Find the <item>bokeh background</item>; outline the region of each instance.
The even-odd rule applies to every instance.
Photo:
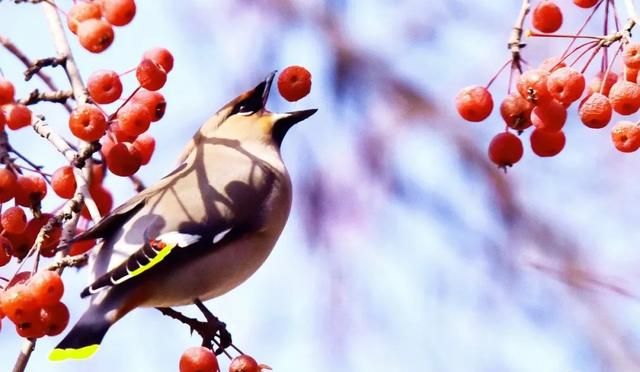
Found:
[[[291,105],[272,93],[269,105],[275,112],[317,107],[319,113],[290,131],[282,151],[293,180],[295,195],[291,219],[268,262],[244,285],[207,305],[228,324],[238,347],[279,371],[324,371],[583,372],[640,370],[638,282],[640,199],[638,154],[622,155],[612,147],[608,130],[595,131],[580,125],[573,109],[566,128],[567,146],[555,159],[540,159],[527,150],[523,160],[505,174],[489,163],[485,152],[490,138],[504,127],[497,112],[480,125],[463,122],[454,112],[453,97],[462,86],[485,83],[509,57],[505,44],[520,6],[520,1],[412,0],[242,0],[138,1],[138,14],[131,25],[116,30],[116,42],[102,55],[89,55],[72,36],[70,42],[85,78],[97,68],[125,71],[135,66],[145,49],[163,45],[173,52],[177,63],[163,92],[169,102],[166,117],[150,129],[158,144],[152,163],[141,170],[140,177],[149,184],[172,169],[182,146],[203,121],[228,100],[257,83],[271,71],[295,64],[306,66],[314,75],[311,96]],[[51,364],[46,357],[60,337],[39,341],[27,371],[176,371],[181,351],[200,342],[186,327],[149,308],[132,312],[110,330],[99,353],[88,361]],[[0,33],[14,41],[31,59],[53,55],[53,48],[40,5],[0,3]],[[64,159],[27,128],[9,135],[12,144],[52,172]],[[0,371],[10,371],[22,343],[6,321],[0,335]],[[87,305],[77,297],[86,282],[85,272],[66,271],[66,299],[75,321]],[[40,84],[19,82],[24,67],[6,51],[0,49],[0,69],[16,83],[20,98]],[[559,52],[566,41],[529,40],[524,57],[533,65]],[[573,32],[589,13],[566,0],[557,1],[566,10],[563,31]],[[59,132],[66,133],[66,112],[57,105],[44,103],[37,108]],[[106,180],[119,203],[134,194],[130,181],[111,176]],[[505,74],[493,86],[496,106],[507,91]],[[587,29],[589,34],[602,34],[602,14]],[[66,86],[62,71],[50,71],[59,86]],[[59,8],[68,10],[71,0],[59,0]],[[129,74],[124,83],[133,89],[135,78]],[[621,1],[616,1],[623,20],[626,13]]]

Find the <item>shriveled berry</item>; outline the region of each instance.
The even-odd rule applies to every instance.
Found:
[[[564,147],[566,141],[564,133],[562,131],[552,132],[543,131],[543,130],[536,129],[531,133],[530,142],[532,150],[535,154],[541,157],[551,157],[560,153]]]
[[[100,53],[107,49],[113,42],[115,35],[111,24],[102,19],[88,19],[79,23],[77,33],[80,44],[87,50],[93,53]]]
[[[182,355],[179,362],[179,372],[213,372],[219,370],[218,362],[214,353],[209,349],[199,346],[201,347],[189,347]]]
[[[554,100],[550,100],[544,104],[538,105],[532,110],[531,119],[534,126],[539,129],[552,132],[561,130],[566,122],[567,114],[566,108],[560,103]]]
[[[28,288],[33,294],[40,307],[43,306],[52,305],[60,301],[64,292],[64,284],[60,276],[57,272],[49,270],[41,270],[31,277],[27,283]]]
[[[290,102],[298,101],[306,96],[310,93],[312,82],[311,78],[312,78],[311,74],[305,67],[293,65],[284,69],[279,76],[277,82],[278,90],[283,98]]]
[[[14,198],[17,192],[17,177],[14,172],[6,168],[0,168],[0,203],[6,202]]]
[[[69,120],[69,127],[73,135],[82,140],[89,142],[97,141],[99,139],[103,136],[107,128],[107,122],[104,114],[96,106],[89,104],[84,104],[77,107],[71,114]]]
[[[141,104],[133,102],[130,102],[120,109],[117,114],[118,125],[120,129],[130,136],[137,136],[147,131],[151,122],[151,115],[145,106]]]
[[[23,175],[17,177],[17,191],[15,197],[16,203],[24,207],[31,207],[33,203],[40,202],[46,196],[47,192],[46,182],[41,176],[33,174]]]
[[[455,99],[457,110],[461,117],[468,121],[477,122],[485,120],[490,114],[493,108],[493,100],[490,92],[485,87],[479,86],[469,86],[460,90]]]
[[[55,193],[62,198],[69,199],[73,197],[75,193],[77,186],[72,166],[64,166],[57,169],[53,174],[51,178],[51,186]]]
[[[547,79],[550,74],[548,71],[540,69],[532,69],[524,72],[517,80],[516,87],[521,96],[534,104],[541,104],[552,99],[547,87]]]
[[[232,360],[229,366],[229,372],[261,372],[261,368],[255,359],[250,356],[246,354],[244,354],[236,357]]]
[[[632,68],[640,68],[640,43],[629,43],[624,47],[623,54],[623,61],[626,66]]]
[[[582,8],[590,8],[596,5],[599,1],[600,0],[573,0],[574,4]]]
[[[61,302],[56,302],[56,303],[43,306],[40,316],[44,327],[44,331],[47,336],[55,336],[63,332],[69,322],[70,315],[67,306]]]
[[[515,130],[521,131],[531,126],[531,122],[530,117],[533,106],[532,104],[521,96],[516,94],[510,94],[505,97],[500,106],[500,113],[506,124],[506,125]]]
[[[147,134],[141,134],[133,143],[134,147],[138,150],[141,160],[141,164],[144,165],[148,164],[153,154],[155,147],[155,139],[151,136]]]
[[[159,47],[158,48],[154,48],[147,51],[143,54],[143,59],[149,59],[161,66],[167,74],[172,70],[174,62],[174,58],[170,51],[165,48]]]
[[[523,155],[523,146],[519,137],[509,132],[503,132],[496,135],[490,142],[488,151],[490,160],[495,164],[502,168],[511,166],[519,161]]]
[[[0,220],[2,227],[5,231],[9,233],[18,234],[24,232],[26,228],[27,223],[27,219],[26,215],[24,211],[21,207],[17,206],[13,206],[3,211]]]
[[[106,161],[108,169],[114,174],[119,176],[126,177],[133,175],[137,172],[141,165],[141,157],[139,153],[132,144],[120,142],[114,145],[106,156]]]
[[[640,109],[640,86],[634,83],[629,82],[625,80],[620,80],[613,85],[609,93],[609,100],[614,111],[622,115],[630,115],[636,112]]]
[[[136,5],[134,0],[100,0],[104,16],[108,22],[115,26],[124,26],[131,22],[136,13]]]
[[[613,126],[611,134],[614,145],[620,152],[633,152],[640,148],[640,129],[637,124],[629,121],[620,121]]]
[[[547,87],[549,92],[555,99],[564,104],[569,104],[579,99],[583,92],[586,84],[584,76],[578,71],[570,67],[563,67],[552,72],[547,79]]]
[[[84,21],[88,19],[100,19],[102,15],[101,9],[99,5],[95,2],[90,2],[80,1],[73,4],[67,14],[67,24],[69,28],[72,33],[76,34],[79,23]]]
[[[15,90],[13,85],[10,81],[0,77],[0,105],[8,104],[14,101]]]
[[[32,113],[30,109],[24,105],[16,103],[3,105],[3,109],[7,123],[6,124],[10,129],[15,130],[25,127],[30,126],[32,121]]]
[[[542,32],[547,33],[552,33],[558,30],[561,26],[563,22],[563,17],[562,12],[558,5],[554,1],[548,0],[543,0],[533,9],[532,16],[532,21],[533,27]]]
[[[151,91],[141,88],[134,94],[131,100],[132,103],[137,103],[141,104],[146,107],[149,112],[152,116],[152,122],[159,121],[164,115],[166,108],[167,103],[164,97],[160,92],[156,91]]]
[[[579,115],[582,123],[588,127],[596,129],[605,127],[610,121],[612,117],[612,108],[608,98],[602,94],[598,93],[593,93],[583,100],[579,108]]]
[[[601,93],[605,95],[605,96],[609,96],[610,88],[616,83],[618,79],[618,75],[616,73],[609,71],[608,73],[604,72],[599,72],[589,83],[589,88],[591,92],[596,93]]]
[[[113,103],[122,96],[123,87],[119,76],[115,71],[109,70],[98,70],[89,77],[87,84],[87,89],[92,99],[99,104],[106,104]]]
[[[155,62],[149,59],[143,59],[139,64],[136,70],[136,77],[140,85],[144,88],[149,90],[154,91],[161,89],[165,85],[167,78],[167,74],[161,66]]]

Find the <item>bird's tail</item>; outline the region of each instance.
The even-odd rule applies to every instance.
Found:
[[[68,359],[85,359],[91,357],[98,349],[101,342],[112,323],[106,319],[103,312],[97,311],[97,307],[91,306],[85,313],[71,330],[49,355],[50,361],[60,361]]]

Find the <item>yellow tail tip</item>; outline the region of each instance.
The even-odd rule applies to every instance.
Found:
[[[99,348],[99,344],[95,344],[76,349],[69,348],[65,349],[56,348],[52,351],[49,356],[49,361],[61,361],[69,359],[86,359],[90,357],[97,352]]]

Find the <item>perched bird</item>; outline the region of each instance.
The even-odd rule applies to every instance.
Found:
[[[233,99],[202,125],[180,156],[178,167],[155,184],[135,196],[103,218],[100,222],[73,240],[102,239],[101,245],[92,261],[93,283],[82,292],[81,297],[91,296],[90,306],[73,328],[50,354],[50,360],[79,359],[88,357],[95,353],[110,326],[136,307],[165,307],[190,304],[196,299],[205,300],[222,295],[245,281],[260,267],[272,250],[287,221],[291,204],[291,181],[281,157],[280,146],[288,130],[295,124],[311,116],[317,109],[283,113],[271,113],[265,107],[275,72],[254,88]]]

